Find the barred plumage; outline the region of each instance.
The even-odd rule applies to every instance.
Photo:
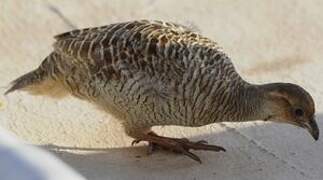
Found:
[[[57,90],[69,92],[75,96],[89,101],[118,118],[121,122],[130,136],[159,144],[163,144],[153,138],[159,137],[146,134],[152,126],[163,125],[200,126],[216,122],[231,121],[242,121],[262,119],[268,120],[273,117],[288,117],[283,114],[277,115],[275,102],[270,99],[268,94],[278,90],[284,89],[281,95],[296,92],[295,99],[300,98],[310,106],[306,109],[310,114],[314,114],[314,102],[308,93],[298,86],[289,84],[275,84],[273,90],[271,85],[254,85],[244,81],[236,71],[230,59],[215,42],[183,26],[168,22],[142,20],[115,24],[99,27],[76,30],[55,36],[54,52],[49,55],[38,69],[19,78],[13,82],[12,88],[8,92],[18,89],[27,90],[35,94],[54,94]],[[181,149],[176,149],[197,160],[195,156]],[[218,147],[211,147],[215,150],[224,150]],[[36,91],[38,86],[45,91]],[[286,106],[279,101],[279,107]],[[192,145],[184,144],[190,148],[194,147]]]
[[[194,32],[183,26],[156,21],[136,21],[114,24],[106,26],[73,31],[56,36],[57,41],[54,45],[56,51],[67,59],[57,66],[65,66],[60,71],[73,95],[90,100],[102,106],[113,106],[113,109],[119,109],[120,113],[129,112],[128,122],[138,126],[163,125],[169,124],[190,126],[203,125],[209,121],[218,121],[213,117],[208,116],[201,118],[210,107],[222,104],[224,112],[235,111],[229,102],[237,92],[229,89],[241,87],[246,84],[236,72],[229,58],[221,51],[216,43]],[[218,119],[227,120],[231,117],[221,112]],[[74,68],[78,68],[74,73],[70,70]],[[217,94],[216,98],[211,96]]]

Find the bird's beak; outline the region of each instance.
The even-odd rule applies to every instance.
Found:
[[[314,139],[317,140],[319,139],[319,129],[316,122],[314,118],[311,119],[311,120],[306,123],[303,124],[303,127],[307,129]]]

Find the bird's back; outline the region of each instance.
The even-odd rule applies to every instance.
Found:
[[[56,40],[54,46],[56,52],[72,60],[66,63],[77,63],[85,65],[91,71],[92,75],[97,73],[97,71],[104,69],[110,71],[106,75],[105,79],[119,79],[129,71],[140,71],[148,73],[152,76],[157,73],[158,76],[163,75],[158,73],[166,72],[169,75],[171,68],[178,73],[183,73],[188,68],[189,64],[192,59],[199,61],[205,60],[212,56],[219,54],[218,47],[216,43],[196,33],[191,31],[186,27],[175,24],[156,21],[135,21],[131,22],[119,23],[106,26],[76,30],[55,36]]]

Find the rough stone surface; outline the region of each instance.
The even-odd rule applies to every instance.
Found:
[[[4,92],[9,82],[18,76],[36,67],[51,50],[53,35],[76,28],[95,26],[135,19],[160,19],[185,24],[197,29],[205,35],[217,41],[232,59],[236,67],[244,78],[256,83],[271,82],[291,82],[301,85],[311,93],[316,101],[318,125],[323,129],[323,92],[322,88],[323,56],[323,22],[323,1],[287,0],[283,1],[273,0],[264,1],[252,0],[230,0],[198,1],[148,0],[144,1],[118,0],[76,1],[32,0],[28,1],[4,0],[0,5],[0,58],[0,92]],[[222,145],[227,149],[227,153],[197,152],[203,161],[202,166],[186,157],[164,152],[159,152],[150,156],[146,156],[144,147],[130,147],[131,139],[126,136],[116,121],[87,103],[71,97],[61,100],[30,96],[21,92],[6,96],[0,95],[0,124],[24,140],[48,149],[87,178],[92,180],[115,179],[273,179],[323,179],[323,145],[322,140],[314,142],[308,133],[303,130],[287,125],[272,124],[260,122],[239,124],[216,124],[199,128],[166,127],[156,128],[157,132],[164,135],[191,138],[195,140],[203,138],[214,144]]]

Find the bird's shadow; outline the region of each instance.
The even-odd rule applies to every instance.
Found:
[[[318,168],[323,160],[323,156],[320,155],[323,149],[322,140],[314,143],[308,133],[299,129],[287,125],[269,124],[258,123],[259,124],[237,129],[230,125],[222,125],[227,130],[223,131],[191,137],[189,138],[193,140],[198,140],[202,139],[206,140],[211,144],[221,145],[227,149],[227,152],[213,152],[197,151],[195,152],[201,159],[204,163],[200,164],[185,156],[163,151],[159,151],[151,155],[146,155],[146,147],[142,146],[118,148],[78,148],[50,145],[43,145],[41,147],[52,152],[58,157],[89,179],[93,180],[114,179],[157,179],[162,177],[164,179],[214,179],[215,177],[221,179],[247,179],[267,179],[269,174],[272,179],[285,179],[286,177],[300,179],[306,179],[310,177],[321,177],[323,174]],[[317,116],[319,127],[323,127],[323,122],[318,119],[323,119],[323,115]]]

